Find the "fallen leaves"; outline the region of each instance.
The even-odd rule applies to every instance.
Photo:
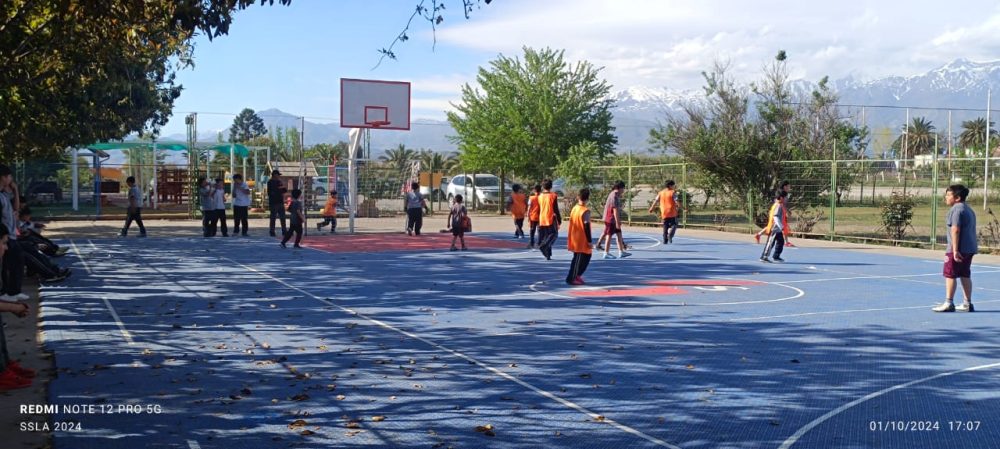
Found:
[[[376,415],[371,418],[372,421],[377,422],[381,422],[385,420],[387,418],[383,415]]]
[[[475,432],[484,434],[486,436],[495,437],[494,426],[491,424],[487,424],[485,425],[478,426],[475,428]]]

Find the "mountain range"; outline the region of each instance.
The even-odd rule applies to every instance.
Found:
[[[911,119],[919,116],[932,121],[938,131],[947,132],[948,108],[953,110],[951,119],[954,134],[961,132],[961,122],[984,116],[987,103],[987,90],[1000,87],[1000,61],[975,62],[964,59],[956,60],[922,74],[905,77],[894,76],[864,81],[849,77],[830,81],[829,85],[839,94],[843,117],[852,117],[860,124],[862,119],[873,131],[888,128],[898,130],[905,122],[908,107]],[[665,87],[648,87],[636,86],[614,92],[613,122],[619,142],[617,152],[646,152],[649,131],[669,115],[683,113],[682,105],[705,98],[702,90],[678,90]],[[386,150],[402,144],[409,148],[424,148],[446,152],[456,150],[456,145],[447,138],[455,134],[447,121],[421,119],[412,121],[410,131],[379,130],[372,133],[372,153],[375,158]],[[306,146],[321,143],[334,143],[347,140],[347,130],[336,124],[313,123],[307,120],[304,125]],[[298,116],[274,108],[257,111],[268,128],[298,128],[301,124]],[[807,98],[816,85],[812,81],[796,80],[791,83],[793,91],[801,98]],[[210,130],[201,134],[198,140],[214,141],[219,130]],[[183,140],[184,136],[167,136],[162,140]]]

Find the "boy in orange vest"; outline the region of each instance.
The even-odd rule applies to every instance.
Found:
[[[542,184],[543,192],[537,196],[539,207],[539,248],[546,260],[550,260],[552,253],[552,247],[558,237],[558,230],[562,220],[558,206],[558,199],[557,194],[551,191],[553,184],[551,180],[545,179]]]
[[[317,223],[317,229],[318,231],[329,224],[331,227],[330,233],[335,235],[337,226],[336,215],[336,208],[338,203],[337,192],[336,190],[331,190],[330,195],[325,204],[324,208],[321,213],[325,221]]]
[[[791,247],[796,246],[791,243],[789,239],[791,231],[787,218],[788,214],[788,206],[787,195],[789,195],[791,189],[790,182],[786,180],[781,183],[778,190],[786,193],[786,200],[783,209],[785,214],[783,218],[784,221],[783,236],[785,240],[785,246]],[[756,241],[759,245],[761,237],[765,230],[762,230],[754,235]]]
[[[528,246],[529,250],[535,247],[535,241],[536,231],[538,230],[539,222],[539,217],[538,196],[541,192],[541,184],[536,184],[533,188],[532,194],[528,200],[528,210],[527,214],[530,225],[530,241]]]
[[[525,234],[523,230],[524,219],[528,208],[527,197],[521,190],[521,186],[515,183],[512,187],[512,194],[508,197],[506,207],[513,217],[515,226],[515,238],[524,238]]]
[[[779,191],[775,198],[775,201],[768,212],[769,221],[762,233],[769,235],[763,252],[759,260],[766,263],[775,262],[784,262],[784,259],[780,257],[784,247],[784,230],[787,226],[786,216],[784,210],[784,204],[788,194],[784,191]],[[767,258],[773,249],[773,259]]]
[[[658,205],[660,209],[660,216],[663,222],[663,243],[667,244],[671,243],[678,226],[677,219],[679,208],[675,183],[672,179],[665,182],[665,188],[659,192],[656,199],[648,210],[651,214]]]
[[[590,222],[590,212],[586,205],[590,194],[589,189],[584,188],[579,191],[577,204],[570,212],[567,241],[568,250],[572,252],[573,256],[566,282],[571,285],[584,285],[582,274],[586,271],[592,256],[592,236]]]

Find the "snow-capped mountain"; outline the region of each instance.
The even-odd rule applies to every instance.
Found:
[[[830,81],[830,85],[839,95],[841,105],[864,105],[864,121],[875,133],[884,128],[900,129],[906,119],[906,108],[910,108],[910,118],[922,117],[933,122],[937,130],[947,132],[949,114],[944,108],[953,108],[951,120],[954,134],[960,132],[961,122],[985,116],[987,90],[991,88],[1000,95],[1000,61],[975,62],[964,59],[957,59],[936,69],[914,76],[895,76],[865,81],[849,77]],[[705,99],[703,90],[675,90],[662,87],[632,86],[612,93],[611,98],[615,101],[613,124],[619,139],[618,151],[645,151],[650,130],[670,115],[683,113],[683,105]],[[456,133],[444,120],[414,120],[409,131],[380,131],[372,133],[373,158],[385,151],[402,143],[409,148],[424,148],[447,152],[458,149],[448,138]],[[336,124],[313,123],[307,120],[305,124],[305,144],[310,145],[323,142],[334,143],[347,140],[347,130]],[[288,128],[301,126],[297,116],[275,109],[258,111],[268,128],[279,127]],[[791,82],[791,89],[799,99],[807,99],[815,87],[813,80],[796,80]],[[861,122],[861,106],[844,108],[842,114]],[[201,133],[205,140],[215,141],[217,131]]]

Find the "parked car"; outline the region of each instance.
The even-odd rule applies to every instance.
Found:
[[[329,182],[329,178],[325,176],[318,176],[313,178],[313,187],[315,195],[315,204],[318,209],[324,207],[328,194]],[[338,213],[347,213],[348,199],[349,192],[348,191],[349,187],[346,181],[338,178],[336,182],[336,188],[338,200]]]
[[[478,202],[489,205],[493,205],[497,204],[501,201],[500,194],[500,181],[497,176],[490,174],[470,174],[466,175],[457,175],[451,178],[448,183],[445,191],[449,202],[452,201],[455,195],[461,194],[467,203],[470,199],[473,192],[473,175],[475,183],[474,188]],[[505,194],[509,194],[511,187],[508,183],[504,183]]]

